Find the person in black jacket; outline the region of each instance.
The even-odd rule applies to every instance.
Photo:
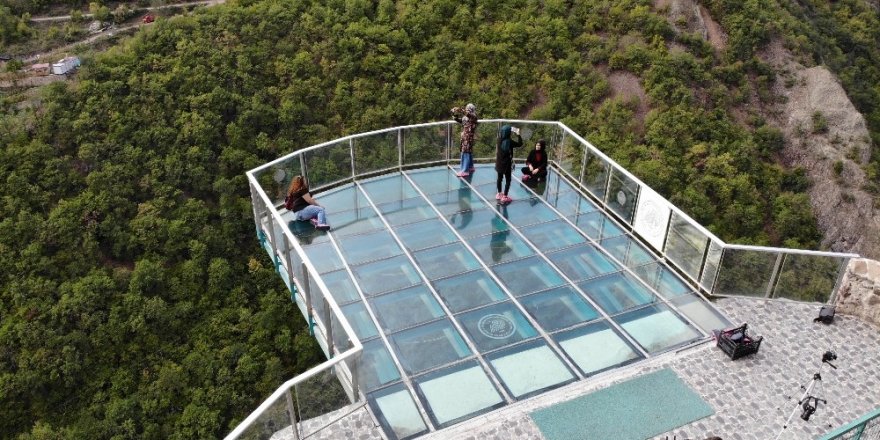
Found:
[[[546,143],[544,139],[537,140],[537,142],[534,149],[529,154],[526,161],[526,166],[522,168],[522,181],[526,182],[530,180],[536,181],[540,181],[547,177],[547,156],[545,151]]]
[[[502,126],[496,149],[496,158],[495,169],[498,174],[497,181],[497,187],[498,193],[495,198],[502,204],[510,203],[512,200],[508,195],[511,183],[511,175],[513,164],[513,150],[522,146],[522,141],[519,133],[520,129],[507,125]],[[506,177],[506,183],[502,192],[502,179]]]
[[[331,229],[326,218],[325,209],[311,196],[309,188],[306,184],[303,176],[295,176],[291,181],[285,200],[285,207],[290,211],[294,213],[297,221],[310,221],[316,229],[325,230]]]

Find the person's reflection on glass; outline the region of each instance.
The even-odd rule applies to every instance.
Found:
[[[490,246],[492,254],[492,259],[494,263],[498,263],[502,261],[504,255],[512,250],[507,240],[510,234],[510,231],[505,221],[496,216],[491,220],[493,233],[492,233],[490,241]],[[500,205],[499,209],[501,216],[505,219],[509,218],[508,217],[507,205]]]
[[[459,186],[457,197],[458,197],[458,211],[451,218],[452,223],[455,225],[456,219],[460,217],[460,222],[457,226],[458,229],[464,229],[469,224],[473,217],[473,212],[471,208],[470,199],[471,191],[469,187],[463,183]],[[462,179],[470,182],[471,176],[467,176]]]
[[[317,237],[326,234],[326,232],[312,227],[304,227],[307,223],[294,220],[289,222],[288,223],[288,229],[293,233],[299,244],[304,246],[312,244],[313,240]]]

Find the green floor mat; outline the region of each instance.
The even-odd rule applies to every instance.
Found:
[[[663,369],[592,393],[578,398],[530,413],[546,440],[563,440],[590,439],[641,440],[663,433],[713,414],[713,409],[705,402],[670,369]]]

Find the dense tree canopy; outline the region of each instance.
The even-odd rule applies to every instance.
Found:
[[[786,33],[769,24],[786,9],[756,1],[716,0],[708,3],[731,35],[730,49],[719,54],[701,38],[675,31],[647,0],[538,1],[368,0],[238,0],[185,17],[161,21],[106,53],[86,58],[77,82],[48,85],[37,109],[17,110],[11,99],[0,101],[0,356],[0,438],[209,438],[222,436],[283,381],[319,361],[319,352],[255,237],[245,171],[288,152],[349,133],[446,118],[451,104],[477,102],[483,116],[562,120],[726,240],[762,244],[817,247],[819,235],[806,197],[803,171],[786,170],[773,162],[782,144],[781,134],[756,115],[741,124],[730,113],[754,90],[766,90],[775,73],[753,55],[772,38],[815,35],[791,24]],[[842,75],[878,132],[877,63],[876,17],[834,11],[826,19],[846,21],[840,54],[863,53],[851,58],[839,56]],[[638,102],[612,96],[608,73],[629,72],[641,78],[650,112],[637,124]],[[0,19],[11,22],[9,12],[0,7]]]

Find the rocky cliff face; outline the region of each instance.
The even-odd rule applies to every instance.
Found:
[[[837,293],[835,303],[837,312],[856,316],[880,326],[880,262],[866,259],[853,259],[848,266]]]
[[[812,183],[809,193],[820,230],[823,234],[822,248],[840,252],[850,252],[880,260],[880,207],[876,198],[863,189],[867,182],[862,166],[868,163],[871,153],[869,135],[864,118],[852,104],[836,77],[825,66],[807,67],[797,62],[789,51],[777,42],[764,52],[762,58],[781,73],[773,91],[783,98],[783,103],[768,111],[768,119],[783,131],[786,140],[782,158],[785,165],[791,167],[803,167]],[[655,9],[666,9],[670,23],[680,31],[695,32],[711,43],[718,50],[724,50],[727,37],[705,8],[693,0],[654,0]]]
[[[863,167],[870,158],[870,139],[864,118],[855,108],[834,75],[822,66],[806,68],[784,55],[773,60],[787,75],[781,75],[775,88],[776,93],[785,98],[775,122],[785,135],[786,145],[783,151],[783,160],[788,167],[804,167],[812,183],[809,192],[814,212],[823,235],[822,247],[833,251],[858,253],[875,259],[880,258],[880,212],[873,196],[863,189],[867,182]]]

